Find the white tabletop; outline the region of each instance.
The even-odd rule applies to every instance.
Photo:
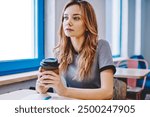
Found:
[[[73,100],[73,98],[70,98],[57,95],[59,94],[53,93],[39,94],[34,90],[24,89],[23,90],[19,90],[8,93],[2,94],[0,96],[0,100]]]
[[[116,68],[116,74],[115,72],[114,77],[123,78],[134,78],[138,79],[142,78],[148,74],[149,72],[150,74],[150,70],[146,69],[140,69],[126,68]]]

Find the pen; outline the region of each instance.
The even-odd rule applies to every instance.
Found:
[[[44,98],[44,100],[48,100],[52,97],[51,96],[47,96],[49,97]]]

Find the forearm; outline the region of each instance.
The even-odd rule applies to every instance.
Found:
[[[104,89],[100,88],[96,89],[86,89],[72,88],[67,88],[64,96],[65,96],[78,99],[93,100],[101,100],[108,99],[112,99],[113,95],[113,88],[111,89],[112,88],[108,89]]]
[[[64,90],[64,94],[63,95],[67,97],[79,99],[94,100],[99,100],[112,99],[113,97],[113,71],[110,69],[103,71],[100,73],[101,77],[100,75],[101,81],[101,87],[96,89],[88,89],[76,88],[72,88],[68,87]]]

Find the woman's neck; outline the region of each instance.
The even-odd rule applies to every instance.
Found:
[[[73,37],[71,37],[71,42],[75,51],[79,53],[81,51],[84,40],[84,37],[77,38]]]

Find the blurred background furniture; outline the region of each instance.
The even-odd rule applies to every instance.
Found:
[[[135,99],[141,99],[141,94],[145,86],[147,76],[144,76],[143,80],[142,81],[141,79],[142,83],[141,85],[137,85],[137,81],[139,81],[135,78],[130,77],[132,78],[128,78],[126,79],[127,87],[127,98],[132,98],[129,96],[135,94]],[[146,60],[142,59],[126,59],[128,60],[123,60],[118,62],[116,65],[117,67],[130,68],[139,68],[139,65],[141,65],[143,66],[139,69],[147,69],[148,71],[148,62]]]
[[[142,94],[142,99],[145,99],[147,94],[149,94],[150,96],[150,74],[148,74],[146,80],[145,86],[143,91]],[[144,59],[146,58],[142,55],[133,55],[129,58],[136,59]],[[142,85],[143,81],[143,79],[141,79],[137,81],[137,85],[140,86]],[[144,67],[145,68],[143,64],[144,63],[140,63],[138,66],[138,68],[143,68]],[[150,70],[150,65],[149,68]]]
[[[113,96],[113,100],[125,100],[126,98],[126,93],[127,89],[126,88],[127,86],[125,85],[127,84],[122,81],[118,79],[114,79],[114,87]]]

